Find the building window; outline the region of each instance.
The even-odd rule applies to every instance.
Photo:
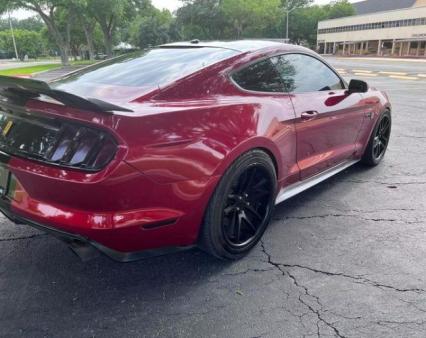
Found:
[[[320,29],[318,31],[319,34],[324,34],[340,32],[345,32],[365,30],[391,28],[398,27],[413,26],[426,25],[426,18],[416,18],[412,19],[400,20],[381,22],[371,23],[354,25],[348,26],[343,26],[330,28]]]

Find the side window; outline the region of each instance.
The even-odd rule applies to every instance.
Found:
[[[301,54],[287,54],[271,59],[282,79],[287,92],[299,93],[321,91],[345,89],[344,88],[342,81],[330,68],[320,61],[310,56]]]
[[[266,92],[284,92],[283,84],[281,79],[279,75],[272,64],[270,60],[263,60],[247,67],[235,73],[232,77],[237,84],[244,89],[253,91]]]

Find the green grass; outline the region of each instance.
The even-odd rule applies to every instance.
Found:
[[[11,69],[0,70],[0,75],[10,76],[23,75],[29,75],[40,72],[58,68],[62,67],[60,63],[56,63],[52,64],[46,64],[33,66],[13,68]],[[99,61],[87,60],[78,60],[76,61],[71,61],[70,64],[73,65],[78,65],[82,66],[94,64],[95,63]]]
[[[22,67],[10,69],[0,70],[0,75],[12,76],[17,75],[29,75],[35,73],[49,70],[61,67],[61,65],[59,64],[46,64],[44,65],[39,65],[28,67]]]

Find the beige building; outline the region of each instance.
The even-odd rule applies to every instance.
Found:
[[[318,22],[317,43],[318,51],[323,54],[356,55],[401,56],[426,57],[426,0],[368,0],[353,4],[358,15]]]

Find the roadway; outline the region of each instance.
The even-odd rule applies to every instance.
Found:
[[[359,75],[370,78],[371,77],[388,77],[403,80],[426,80],[426,59],[394,59],[372,58],[349,58],[327,57],[327,61],[331,63],[343,76],[354,75]]]
[[[386,158],[380,166],[370,169],[358,165],[277,207],[272,222],[262,241],[246,258],[234,263],[220,262],[197,250],[124,264],[114,263],[104,256],[82,264],[60,241],[23,225],[15,225],[2,218],[0,224],[0,336],[63,337],[87,336],[182,337],[307,337],[323,336],[354,337],[424,337],[426,333],[426,116],[425,80],[397,79],[379,73],[377,76],[355,76],[368,80],[372,85],[387,91],[393,104],[393,133]],[[408,73],[423,73],[426,67],[424,63],[397,64],[385,61],[370,63],[351,60],[330,59],[331,63],[347,70],[347,79],[353,77],[352,70],[359,68],[376,72],[390,69]]]

